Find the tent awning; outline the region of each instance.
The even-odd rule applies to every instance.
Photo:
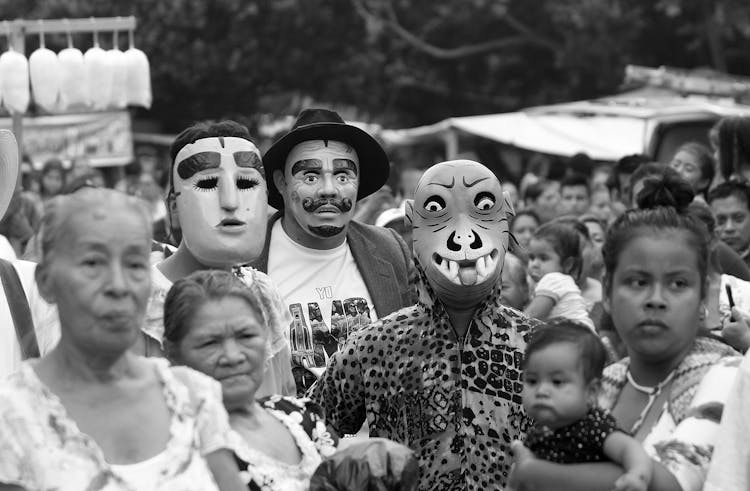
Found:
[[[519,112],[450,118],[432,125],[399,130],[383,130],[380,135],[387,144],[397,146],[413,144],[422,141],[443,139],[448,140],[448,135],[460,131],[523,149],[554,155],[570,156],[583,151],[595,160],[615,161],[624,155],[648,152],[654,130],[659,124],[702,121],[711,121],[727,115],[750,115],[750,107],[732,102],[680,97],[644,97],[640,93],[629,96],[625,94],[601,99],[530,108]]]

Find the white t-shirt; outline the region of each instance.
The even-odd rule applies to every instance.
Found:
[[[548,317],[561,317],[581,322],[593,329],[594,329],[593,321],[589,318],[584,300],[580,290],[571,276],[557,272],[552,272],[544,275],[537,284],[535,288],[535,296],[543,295],[550,298],[556,302]]]
[[[56,345],[60,337],[60,331],[59,320],[56,307],[47,303],[40,295],[35,281],[34,274],[37,264],[27,261],[17,261],[13,264],[20,278],[29,306],[36,333],[37,341],[41,355],[46,354]],[[0,380],[17,371],[21,364],[22,356],[10,310],[2,283],[0,283]]]
[[[349,333],[377,319],[374,305],[346,241],[335,249],[323,250],[311,249],[298,244],[287,235],[279,220],[273,225],[269,249],[268,274],[277,286],[284,303],[288,308],[292,318],[292,325],[289,332],[293,360],[302,366],[324,368],[328,358],[342,345]]]

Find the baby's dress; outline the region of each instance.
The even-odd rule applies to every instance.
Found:
[[[594,330],[594,324],[588,314],[585,302],[580,289],[571,276],[558,272],[546,273],[540,280],[535,287],[534,296],[545,296],[550,298],[556,303],[547,318],[561,317],[580,322]]]
[[[617,428],[616,422],[610,413],[598,407],[594,407],[581,419],[564,427],[554,430],[546,426],[534,425],[528,433],[525,444],[534,454],[537,458],[552,462],[565,464],[576,463],[609,461],[603,450],[604,443],[607,437],[616,431],[623,431]]]

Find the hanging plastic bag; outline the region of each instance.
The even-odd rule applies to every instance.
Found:
[[[58,59],[60,63],[61,80],[59,106],[61,110],[66,111],[85,108],[89,105],[88,92],[89,83],[86,70],[83,53],[78,49],[73,47],[71,34],[68,32],[68,47],[62,50],[58,54]]]
[[[95,30],[94,35],[94,46],[88,49],[84,55],[84,60],[89,87],[89,98],[92,108],[96,110],[102,110],[107,108],[110,104],[112,97],[113,73],[113,68],[110,62],[110,58],[105,50],[99,47],[98,34]]]
[[[346,446],[327,458],[318,466],[311,479],[309,491],[335,491],[356,490],[379,491],[412,491],[417,489],[419,478],[419,466],[413,451],[405,446],[384,438],[372,438]]]
[[[112,82],[110,106],[120,109],[126,107],[128,94],[127,93],[127,66],[124,54],[118,47],[117,42],[118,36],[116,31],[113,35],[113,49],[106,51],[109,58],[109,62],[112,68]]]
[[[62,77],[61,66],[57,54],[45,47],[44,34],[40,32],[40,48],[34,51],[29,58],[29,70],[32,93],[35,104],[46,111],[51,112],[57,109],[60,90],[62,82]]]
[[[2,94],[2,103],[5,108],[12,113],[18,113],[22,114],[26,112],[30,101],[29,72],[28,62],[25,56],[15,51],[11,48],[0,56],[0,73],[4,74],[0,80],[0,94]]]
[[[124,52],[124,58],[127,71],[127,104],[146,108],[150,108],[152,103],[152,96],[150,76],[150,68],[148,58],[144,52],[134,47],[133,36],[133,31],[129,32],[130,45],[129,49]]]

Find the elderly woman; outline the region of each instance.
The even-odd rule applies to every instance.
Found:
[[[264,364],[271,341],[262,307],[264,290],[244,283],[230,272],[204,269],[174,283],[166,297],[164,307],[165,344],[167,355],[173,363],[186,365],[213,377],[221,382],[224,402],[232,429],[231,446],[243,470],[241,474],[249,489],[271,491],[302,491],[308,489],[311,475],[324,457],[334,452],[338,440],[327,429],[321,415],[321,409],[307,400],[276,396],[256,401],[256,392],[263,382]]]
[[[54,198],[43,222],[42,257],[35,274],[42,296],[58,306],[62,335],[56,348],[40,359],[26,362],[0,386],[0,489],[57,490],[109,489],[116,490],[243,490],[228,446],[230,430],[227,415],[221,404],[219,383],[186,367],[170,368],[165,360],[141,358],[129,351],[139,332],[151,286],[149,270],[150,236],[149,218],[140,200],[106,189],[84,189],[72,195]]]

